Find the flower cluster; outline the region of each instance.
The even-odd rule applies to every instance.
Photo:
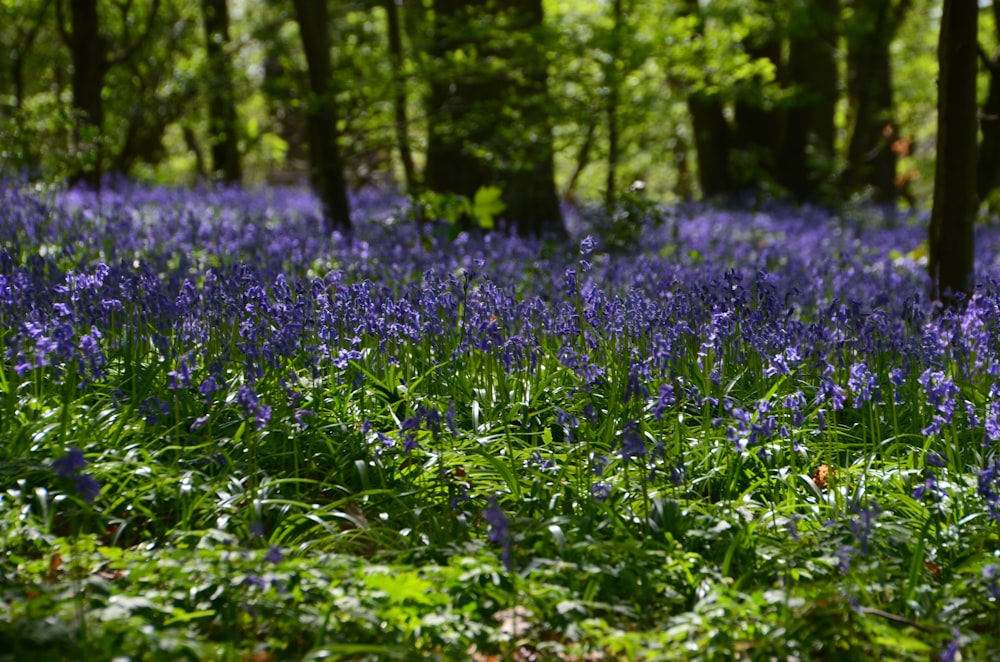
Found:
[[[71,446],[66,454],[53,462],[52,467],[58,477],[72,483],[74,490],[88,505],[93,503],[100,492],[101,487],[98,481],[91,475],[83,472],[89,465],[80,449]]]

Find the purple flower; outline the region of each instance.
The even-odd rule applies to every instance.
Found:
[[[941,456],[935,452],[930,451],[925,454],[925,461],[927,465],[938,468],[944,468],[946,464],[945,460]]]
[[[837,549],[836,555],[838,561],[837,565],[843,574],[847,574],[850,569],[851,560],[855,552],[855,548],[850,545],[843,545]]]
[[[284,559],[284,554],[279,546],[270,545],[268,551],[264,557],[264,560],[269,563],[276,564],[280,562]]]
[[[939,654],[938,659],[941,662],[955,662],[961,659],[959,647],[960,632],[956,629],[952,629],[952,639],[943,651]]]
[[[88,466],[88,463],[80,449],[71,447],[63,457],[56,459],[53,463],[53,468],[59,477],[65,479],[73,478]]]
[[[593,497],[596,502],[600,503],[606,500],[610,497],[612,490],[610,485],[603,482],[592,484],[591,491]]]
[[[74,490],[88,505],[92,504],[101,491],[101,485],[92,475],[80,473],[89,465],[80,449],[71,447],[65,456],[59,458],[53,462],[53,468],[59,478],[73,482]]]
[[[1000,523],[1000,460],[995,460],[992,465],[980,471],[978,475],[978,494],[984,499],[990,514],[991,518]]]
[[[989,597],[993,600],[1000,601],[1000,567],[996,564],[991,564],[984,567],[982,571],[982,576],[987,582],[987,590]]]
[[[621,456],[624,462],[628,462],[633,459],[646,457],[647,453],[647,448],[640,432],[636,421],[630,421],[625,424],[622,436],[622,441]]]
[[[92,504],[101,491],[101,487],[98,481],[90,475],[86,474],[82,474],[73,478],[75,490],[85,501],[88,505]]]
[[[881,513],[881,511],[876,502],[872,501],[870,506],[862,508],[855,508],[855,517],[851,518],[848,523],[851,531],[860,546],[860,553],[864,556],[868,556],[869,546],[869,540],[874,527],[874,522]]]
[[[489,526],[488,539],[490,543],[502,546],[501,558],[508,571],[512,571],[510,521],[498,504],[498,497],[494,495],[488,498],[488,505],[481,513]]]
[[[925,480],[922,484],[916,486],[911,494],[912,498],[918,501],[922,501],[929,500],[934,502],[941,501],[946,495],[945,491],[938,485],[936,477],[932,471],[928,470]]]

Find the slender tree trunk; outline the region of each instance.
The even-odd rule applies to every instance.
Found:
[[[736,192],[737,186],[730,169],[730,159],[732,148],[732,132],[724,115],[721,104],[718,100],[699,92],[689,95],[687,103],[692,122],[698,170],[698,181],[703,198],[716,198],[726,196]]]
[[[800,200],[815,199],[823,182],[832,171],[835,131],[834,124],[838,77],[836,56],[838,32],[837,23],[839,0],[812,0],[807,7],[807,11],[795,17],[789,49],[789,64],[791,83],[797,87],[797,98],[786,114],[786,126],[778,171],[778,181]]]
[[[606,211],[610,214],[614,209],[617,197],[617,171],[619,159],[619,111],[621,87],[621,77],[618,70],[621,65],[622,36],[625,18],[622,0],[612,0],[611,9],[612,28],[610,36],[609,60],[605,68],[605,86],[607,90],[606,111],[608,139],[607,179],[606,183],[605,200]]]
[[[770,106],[762,91],[757,98],[738,99],[734,106],[735,136],[736,148],[748,157],[748,166],[738,173],[738,185],[753,187],[770,178],[777,179],[776,175],[780,154],[782,131],[781,115],[777,107]],[[744,40],[744,49],[753,60],[769,60],[779,72],[779,77],[783,74],[782,59],[782,41],[778,34],[752,34]],[[775,11],[774,0],[766,0],[765,6]]]
[[[939,62],[937,150],[934,197],[929,236],[929,270],[934,298],[950,306],[960,306],[972,291],[974,274],[973,238],[976,209],[977,98],[977,40],[978,4],[970,0],[944,0],[938,55]]]
[[[77,145],[93,145],[94,153],[89,155],[80,171],[71,177],[73,183],[82,183],[94,188],[99,187],[103,168],[103,153],[101,137],[104,119],[102,93],[107,66],[107,45],[99,30],[97,0],[72,0],[71,5],[71,35],[70,46],[73,65],[72,85],[73,93],[73,106],[80,116],[76,131]]]
[[[987,97],[980,115],[982,139],[979,148],[977,171],[977,194],[980,202],[985,202],[991,194],[1000,184],[1000,52],[991,59],[981,50],[980,56],[989,73],[989,83]],[[992,9],[995,35],[1000,36],[1000,2],[993,2]]]
[[[715,97],[699,90],[688,94],[687,105],[691,120],[697,164],[697,176],[702,198],[717,198],[727,196],[735,192],[736,185],[730,169],[730,160],[734,139],[733,132],[724,114],[721,102]],[[693,30],[702,39],[704,27],[698,0],[684,0],[683,14],[698,18]]]
[[[434,0],[434,32],[430,53],[434,65],[428,102],[428,138],[426,186],[433,191],[464,196],[471,200],[480,188],[493,185],[501,187],[506,208],[504,215],[519,235],[565,235],[554,182],[554,154],[547,83],[547,58],[540,40],[543,20],[541,0],[474,1]],[[498,62],[492,70],[477,64],[456,63],[451,56],[461,49]],[[483,37],[483,25],[494,25],[497,32]],[[472,219],[462,219],[467,226]]]
[[[510,12],[511,30],[527,37],[523,50],[512,55],[508,61],[520,71],[521,76],[512,76],[515,80],[506,103],[513,108],[520,121],[516,159],[506,164],[504,195],[507,218],[511,220],[517,233],[522,236],[550,236],[565,238],[566,233],[555,184],[554,148],[550,113],[552,109],[548,88],[548,60],[543,37],[544,18],[542,0],[507,0],[498,4],[504,10]]]
[[[842,183],[848,191],[855,191],[870,185],[875,191],[875,201],[881,204],[893,205],[897,202],[896,173],[897,157],[891,148],[900,135],[893,117],[894,108],[890,46],[913,0],[854,0],[855,17],[846,28],[848,48],[848,92],[853,118],[853,126],[849,142],[847,167],[842,176]]]
[[[409,123],[407,115],[407,98],[406,83],[403,70],[404,58],[402,43],[402,30],[399,18],[398,0],[386,0],[385,5],[387,16],[388,47],[390,62],[393,72],[393,89],[394,123],[397,145],[404,174],[406,191],[413,192],[417,187],[417,178],[410,145],[409,130]]]
[[[576,196],[576,186],[583,171],[590,163],[590,155],[593,147],[596,129],[596,122],[592,120],[588,123],[583,140],[577,151],[576,162],[574,169],[569,178],[564,191],[563,198],[571,202],[575,202]]]
[[[332,79],[331,46],[327,0],[293,0],[302,43],[307,62],[310,91],[307,115],[311,181],[322,203],[328,231],[351,229],[350,209],[338,142],[337,117]]]
[[[237,129],[237,116],[228,50],[230,42],[227,0],[202,0],[202,14],[206,45],[206,54],[208,67],[207,86],[213,175],[229,183],[240,183],[241,171]]]
[[[482,11],[486,4],[484,0],[469,3],[456,0],[434,0],[432,38],[429,54],[432,68],[428,101],[428,142],[425,178],[427,187],[433,191],[461,195],[472,200],[477,190],[492,183],[494,173],[474,152],[475,148],[484,146],[495,127],[490,126],[497,114],[495,110],[502,102],[501,80],[485,80],[485,72],[457,71],[459,65],[451,60],[452,54],[460,50],[484,46],[476,43],[466,25],[475,12]],[[462,219],[463,224],[468,224],[472,219]]]

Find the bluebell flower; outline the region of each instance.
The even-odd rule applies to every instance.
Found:
[[[292,415],[297,423],[304,428],[308,427],[308,419],[314,418],[315,414],[312,410],[306,409],[299,409]],[[370,424],[367,420],[362,427],[362,432],[366,434],[367,430],[363,428],[366,424],[370,430]]]
[[[837,565],[843,574],[847,574],[849,572],[852,558],[855,552],[855,548],[850,545],[841,545],[836,552],[837,561],[838,561]]]
[[[946,647],[938,656],[939,662],[957,662],[961,659],[959,647],[960,632],[956,629],[952,629],[952,638]]]
[[[994,462],[978,473],[978,494],[986,503],[991,518],[1000,523],[1000,460],[994,460]]]
[[[92,476],[88,474],[81,474],[73,478],[75,490],[84,500],[88,505],[93,503],[100,493],[101,489],[100,483]]]
[[[630,421],[625,424],[621,439],[621,456],[624,462],[628,462],[635,459],[647,457],[647,447],[640,431],[637,421]]]
[[[279,546],[270,545],[264,559],[266,562],[274,564],[280,563],[284,558],[284,554]]]
[[[599,503],[605,501],[610,497],[612,490],[611,486],[608,484],[603,482],[599,482],[591,485],[591,492],[595,501]]]
[[[925,460],[926,464],[932,467],[941,468],[946,467],[946,462],[937,452],[930,451],[925,454]]]
[[[88,463],[80,449],[71,446],[63,457],[56,459],[53,463],[53,468],[59,477],[65,479],[73,478],[87,467]]]
[[[500,545],[502,549],[501,558],[508,571],[512,570],[510,521],[498,504],[498,499],[496,495],[488,497],[488,506],[481,513],[489,526],[488,535],[488,541],[493,544]]]
[[[882,512],[875,501],[871,501],[870,505],[862,508],[858,507],[854,507],[855,516],[850,519],[848,523],[851,531],[860,547],[859,550],[863,556],[867,556],[869,551],[869,540],[874,528],[875,521]]]
[[[996,564],[985,565],[982,571],[982,578],[987,581],[987,592],[991,600],[1000,601],[1000,567]]]
[[[58,477],[73,482],[74,491],[89,505],[93,503],[100,492],[101,487],[98,481],[91,475],[82,473],[87,468],[88,463],[80,449],[71,447],[64,456],[55,460],[52,466]]]

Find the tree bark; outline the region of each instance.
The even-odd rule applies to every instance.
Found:
[[[73,107],[78,115],[75,138],[79,149],[91,144],[94,151],[83,163],[78,172],[71,174],[70,182],[74,184],[84,184],[93,188],[99,188],[104,167],[104,152],[102,136],[104,121],[102,95],[105,78],[109,69],[130,59],[150,35],[159,7],[160,0],[153,0],[146,17],[146,22],[143,32],[117,52],[112,53],[109,41],[101,34],[97,0],[72,0],[71,5],[71,26],[68,31],[64,23],[63,0],[56,0],[56,23],[63,40],[69,47],[73,64],[72,88],[73,92]],[[130,1],[122,7],[122,19],[127,22],[132,5]]]
[[[718,98],[697,90],[690,93],[687,98],[687,105],[691,120],[697,164],[698,183],[703,198],[717,198],[727,196],[736,192],[736,185],[730,167],[730,160],[734,139],[733,132],[724,114],[722,105]],[[699,39],[704,37],[700,6],[697,0],[685,0],[683,14],[698,17],[694,30]]]
[[[506,214],[519,236],[542,236],[563,238],[567,237],[555,184],[554,148],[550,113],[551,105],[548,89],[548,60],[542,32],[544,21],[542,0],[508,0],[497,4],[510,13],[511,30],[526,37],[523,47],[508,62],[521,71],[519,76],[513,75],[514,82],[507,103],[514,108],[515,116],[519,117],[517,158],[505,164],[504,200],[507,206]]]
[[[103,168],[103,151],[100,138],[103,128],[104,113],[101,94],[108,65],[107,56],[107,44],[99,30],[97,0],[74,0],[71,4],[71,30],[69,42],[73,64],[72,86],[73,92],[73,106],[79,115],[79,123],[76,129],[77,145],[83,145],[93,140],[94,152],[80,170],[70,178],[74,184],[84,184],[93,188],[99,187]]]
[[[610,36],[610,45],[604,77],[607,90],[606,111],[608,138],[607,178],[606,182],[605,201],[606,213],[613,213],[617,198],[617,171],[619,159],[619,110],[621,90],[621,77],[618,70],[621,58],[622,36],[625,18],[622,0],[612,0],[611,9],[612,30]]]
[[[724,115],[720,101],[697,91],[688,97],[687,104],[691,117],[697,161],[699,187],[704,198],[717,198],[730,195],[736,192],[737,187],[730,169],[730,159],[732,148],[732,132]]]
[[[394,124],[397,146],[403,168],[406,191],[411,192],[416,190],[418,182],[410,145],[409,130],[409,123],[406,106],[407,100],[406,82],[403,73],[404,57],[402,43],[402,30],[399,18],[398,0],[386,0],[385,5],[387,16],[388,47],[390,62],[393,72],[393,96]]]
[[[241,179],[241,168],[238,144],[237,117],[229,55],[229,15],[226,0],[202,0],[202,15],[206,46],[207,70],[207,85],[211,152],[213,176],[229,183],[239,183]]]
[[[980,56],[989,73],[989,80],[987,98],[980,114],[982,139],[980,143],[977,167],[977,194],[980,202],[985,202],[996,188],[1000,186],[1000,52],[991,59],[980,49]],[[992,9],[995,34],[1000,37],[1000,2],[993,2]]]
[[[482,186],[500,186],[506,209],[503,216],[510,221],[512,229],[524,236],[565,235],[554,182],[554,154],[547,85],[547,59],[540,41],[543,18],[541,0],[470,1],[434,0],[433,36],[430,51],[433,69],[428,100],[428,138],[426,186],[433,191],[464,196],[471,200]],[[478,59],[470,63],[456,61],[459,52],[465,57],[474,52]],[[460,219],[468,227],[472,219]]]
[[[742,168],[738,175],[736,184],[743,187],[753,187],[769,179],[776,180],[782,137],[782,126],[780,109],[768,103],[759,85],[744,93],[734,104],[734,129],[735,149],[740,150],[747,158],[748,168]],[[753,60],[769,60],[779,72],[779,78],[782,72],[782,40],[776,32],[752,35],[744,40],[744,49]],[[766,0],[765,4],[771,10],[776,11],[773,0]]]
[[[791,82],[796,87],[796,98],[793,106],[786,111],[784,140],[778,165],[778,181],[801,201],[815,200],[820,192],[820,187],[832,171],[835,131],[834,125],[838,78],[836,56],[838,33],[839,0],[812,0],[802,14],[795,17],[789,47],[789,66]]]
[[[867,186],[873,187],[875,202],[894,206],[898,199],[896,180],[897,155],[892,150],[893,142],[900,137],[893,115],[892,71],[889,48],[913,0],[854,0],[855,18],[847,29],[848,57],[848,93],[853,119],[853,126],[849,142],[847,167],[842,176],[842,184],[849,193]]]
[[[493,178],[490,168],[473,151],[486,144],[494,127],[488,126],[498,113],[492,108],[501,104],[499,80],[485,81],[486,72],[458,71],[459,65],[450,60],[457,51],[467,52],[473,47],[482,48],[483,44],[477,44],[471,31],[465,27],[476,11],[482,11],[486,4],[484,0],[465,2],[457,0],[433,0],[432,42],[429,51],[432,69],[428,102],[428,142],[425,178],[427,187],[433,191],[464,196],[471,200],[478,189],[490,185]],[[463,224],[471,223],[471,219],[462,219]]]
[[[13,97],[10,109],[10,115],[16,126],[24,126],[24,102],[27,95],[25,77],[25,65],[39,35],[52,0],[44,0],[28,18],[29,24],[26,30],[17,29],[10,53],[11,78],[13,85]],[[34,176],[39,160],[37,152],[32,144],[29,131],[17,131],[17,140],[19,152],[17,159],[22,170]]]
[[[929,269],[933,298],[950,307],[960,307],[972,291],[974,272],[973,240],[976,208],[977,100],[977,44],[978,4],[969,0],[944,0],[938,54],[939,61],[937,150],[933,207],[929,232]]]
[[[322,203],[327,231],[332,231],[337,229],[349,231],[351,227],[350,210],[338,139],[336,107],[332,82],[331,42],[330,38],[327,0],[293,0],[301,39],[307,63],[310,91],[307,115],[310,164],[310,179]]]

